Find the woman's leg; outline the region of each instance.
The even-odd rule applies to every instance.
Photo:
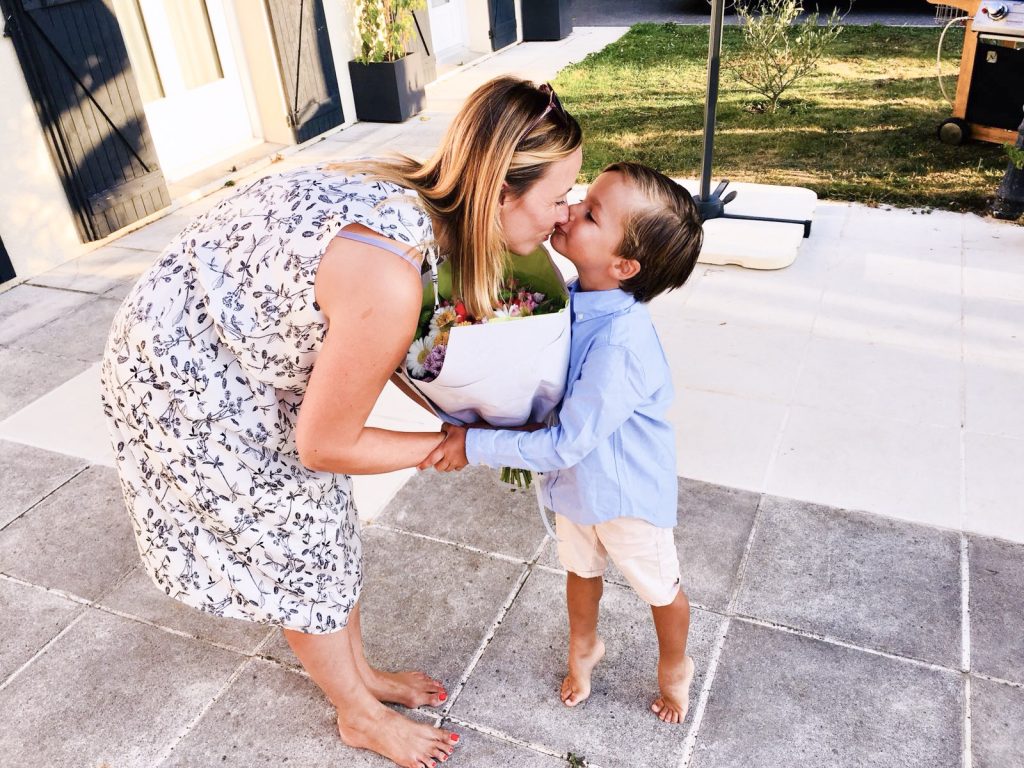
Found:
[[[566,706],[573,707],[589,697],[591,688],[591,675],[594,668],[604,655],[606,647],[597,632],[600,599],[603,593],[603,582],[601,577],[585,578],[569,571],[566,588],[569,628],[568,672],[561,686],[561,699]]]
[[[404,768],[432,768],[437,762],[446,760],[458,739],[456,734],[412,721],[387,708],[376,699],[364,683],[352,650],[351,629],[347,627],[336,633],[314,635],[284,630],[285,638],[303,666],[336,709],[338,730],[343,741],[350,746],[371,750],[388,758]]]
[[[411,708],[423,706],[437,706],[447,700],[447,694],[442,683],[419,671],[386,672],[370,666],[365,656],[361,628],[360,608],[358,603],[350,615],[347,626],[354,659],[365,684],[373,696],[382,702],[395,703]]]
[[[670,723],[681,723],[685,718],[688,709],[690,684],[694,673],[694,665],[692,659],[686,655],[687,638],[690,618],[690,608],[688,600],[683,590],[679,589],[673,601],[665,606],[652,606],[652,613],[659,643],[659,654],[658,675],[660,695],[651,705],[651,709],[662,721]]]

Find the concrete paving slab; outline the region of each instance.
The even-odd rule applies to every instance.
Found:
[[[367,656],[374,665],[386,670],[419,669],[444,682],[450,692],[462,677],[520,577],[523,566],[410,535],[370,527],[363,530],[364,560],[364,589],[360,599],[364,641]],[[269,642],[265,654],[292,665],[298,664],[282,635]]]
[[[1024,408],[1019,408],[1021,383],[1024,379],[1024,358],[1017,360],[979,355],[965,356],[964,366],[965,427],[968,431],[1007,437],[1024,438]]]
[[[96,299],[93,295],[28,285],[18,285],[0,293],[0,345],[10,346],[22,336],[44,326],[86,304]]]
[[[120,485],[113,469],[90,467],[0,531],[0,571],[31,583],[68,592],[89,600],[96,599],[109,590],[134,567],[138,559],[137,547],[124,506]]]
[[[416,474],[401,488],[377,521],[382,524],[433,536],[526,561],[532,558],[545,535],[545,530],[539,516],[536,494],[533,490],[514,490],[499,481],[497,470],[485,467],[468,467],[459,472],[445,473],[429,471]]]
[[[0,438],[80,458],[97,465],[114,466],[114,456],[100,399],[100,363],[97,362],[24,408],[0,422]]]
[[[786,421],[776,445],[764,490],[774,495],[861,510],[909,521],[958,529],[962,522],[960,490],[963,472],[960,428],[907,422],[794,405],[789,408]]]
[[[71,358],[88,363],[96,361],[102,356],[108,337],[113,317],[122,303],[118,300],[102,297],[98,297],[71,312],[67,313],[44,326],[21,336],[12,342],[13,347],[62,358]]]
[[[967,532],[1024,542],[1024,517],[1021,513],[1021,500],[1024,493],[1024,475],[1019,471],[1024,462],[1024,439],[1019,438],[977,434],[969,431],[964,433],[965,514],[963,526]]]
[[[0,464],[3,468],[0,478],[0,530],[85,468],[86,463],[81,460],[18,444],[0,440]]]
[[[5,640],[0,646],[0,684],[29,660],[85,610],[85,606],[51,593],[7,579],[0,579],[0,632]]]
[[[731,624],[690,765],[694,768],[724,768],[732,765],[747,768],[822,768],[891,768],[959,768],[962,764],[962,683],[957,673],[906,662],[734,620]]]
[[[5,713],[4,729],[0,730],[0,752],[15,765],[37,765],[52,768],[108,765],[123,768],[151,766],[156,756],[217,694],[243,659],[239,656],[144,625],[88,608],[85,616],[0,692],[0,710]]]
[[[333,708],[311,679],[268,662],[255,659],[250,661],[238,678],[182,740],[177,743],[167,759],[159,763],[160,768],[206,766],[279,766],[292,764],[315,768],[386,768],[395,764],[379,756],[345,746],[338,736]],[[426,714],[414,713],[414,717],[425,721]]]
[[[189,224],[194,217],[201,210],[205,210],[214,204],[214,199],[210,197],[200,201],[198,206],[180,210],[160,218],[149,224],[113,241],[118,247],[149,251],[160,253],[182,229]]]
[[[88,364],[82,361],[7,347],[0,347],[0,368],[3,372],[0,382],[0,421],[16,413],[33,402],[85,370]]]
[[[1018,361],[1024,360],[1024,335],[1020,332],[1024,324],[1024,302],[969,296],[964,298],[963,340],[965,353],[972,355],[982,355],[1003,357]]]
[[[1001,768],[1024,765],[1024,690],[972,676],[971,681],[971,747],[973,768]]]
[[[96,294],[105,294],[120,286],[133,283],[154,262],[155,254],[151,251],[144,251],[112,245],[107,245],[30,279],[29,284]]]
[[[565,672],[568,631],[565,609],[564,581],[560,575],[534,570],[450,711],[453,718],[491,728],[529,743],[540,744],[562,755],[571,751],[605,768],[676,765],[692,722],[692,713],[682,725],[662,724],[648,709],[657,689],[657,642],[649,609],[630,590],[608,583],[601,604],[600,630],[607,647],[606,656],[594,673],[591,699],[573,709],[565,707],[557,697]],[[706,672],[708,660],[722,619],[714,614],[693,609],[688,650],[697,667],[691,690],[690,705],[692,712]]]
[[[971,666],[972,671],[1011,681],[1024,685],[1024,635],[1021,631],[1021,618],[1024,614],[1024,545],[978,537],[969,537],[970,594]]]
[[[275,628],[244,621],[212,616],[195,609],[165,595],[140,565],[109,593],[98,599],[97,605],[111,609],[203,640],[237,649],[243,653],[252,654],[271,632],[280,632]]]
[[[810,504],[766,497],[762,502],[735,607],[735,612],[863,646],[957,668],[960,660],[961,631],[959,537],[956,533],[903,524],[869,515],[822,508]]]

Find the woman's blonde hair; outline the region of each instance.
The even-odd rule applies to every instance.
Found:
[[[332,168],[355,173],[362,172],[416,191],[421,205],[438,226],[434,234],[438,249],[452,264],[453,288],[474,317],[491,316],[505,266],[506,244],[500,225],[499,204],[503,192],[515,198],[522,195],[543,176],[549,165],[572,154],[583,142],[579,123],[556,104],[550,93],[525,80],[506,76],[491,80],[474,91],[454,119],[436,153],[424,163],[403,155],[391,160],[363,160],[337,164]]]

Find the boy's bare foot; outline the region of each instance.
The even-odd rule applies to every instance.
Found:
[[[695,666],[690,656],[685,656],[681,668],[672,669],[663,667],[660,662],[658,672],[660,695],[651,705],[651,709],[664,723],[681,723],[685,718],[688,710],[690,686],[694,675]]]
[[[419,671],[386,672],[371,667],[368,672],[361,672],[364,682],[371,693],[378,701],[399,704],[411,709],[423,706],[435,707],[447,701],[447,693],[442,683]]]
[[[460,736],[456,734],[424,724],[416,723],[380,704],[373,712],[338,714],[337,724],[340,737],[346,745],[372,751],[388,758],[403,768],[434,768],[437,764],[447,760]]]
[[[574,707],[589,697],[591,690],[591,677],[593,670],[603,657],[605,652],[605,645],[601,639],[597,638],[596,642],[588,648],[582,650],[570,642],[568,664],[568,673],[564,679],[561,687],[560,698],[567,707]]]

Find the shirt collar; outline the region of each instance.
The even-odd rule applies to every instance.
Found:
[[[572,308],[574,315],[574,320],[580,321],[593,319],[620,312],[627,309],[637,302],[631,294],[619,289],[615,289],[599,291],[580,291],[578,280],[572,283],[569,288],[572,301]]]

